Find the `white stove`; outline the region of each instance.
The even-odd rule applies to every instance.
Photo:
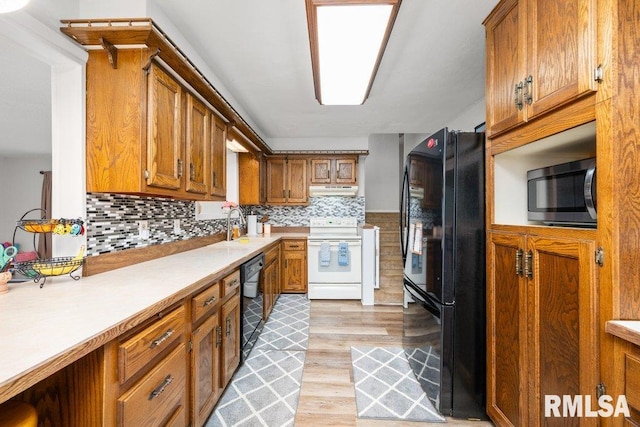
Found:
[[[357,217],[317,217],[310,219],[310,234],[308,238],[308,299],[361,299],[362,291],[362,260],[361,237],[358,233]]]

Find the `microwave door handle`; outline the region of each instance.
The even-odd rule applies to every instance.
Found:
[[[584,186],[584,194],[585,204],[588,212],[591,218],[595,220],[597,219],[596,206],[596,201],[593,196],[595,188],[595,161],[590,164],[587,170],[585,175]]]

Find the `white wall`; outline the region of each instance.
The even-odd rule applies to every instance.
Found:
[[[399,155],[399,134],[377,134],[369,136],[369,152],[365,164],[365,178],[366,182],[365,193],[365,212],[397,212],[399,207],[400,180]]]
[[[17,222],[27,211],[41,207],[41,192],[43,177],[39,172],[51,170],[51,155],[33,155],[26,157],[0,157],[0,201],[0,243],[11,241]],[[16,234],[16,243],[20,245],[20,251],[28,251],[33,250],[33,235],[20,230]],[[41,213],[37,211],[27,216],[27,218],[41,218]]]
[[[356,137],[322,138],[318,137],[314,138],[268,138],[265,142],[274,150],[365,150],[369,149],[369,140],[366,135],[361,137]]]

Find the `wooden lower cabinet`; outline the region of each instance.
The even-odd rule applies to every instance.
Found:
[[[221,312],[222,341],[221,354],[221,384],[222,388],[226,387],[239,364],[240,360],[240,323],[241,319],[240,306],[240,295],[238,291],[233,297],[228,300],[222,305]]]
[[[192,417],[194,426],[200,426],[204,425],[215,406],[222,392],[220,377],[220,349],[222,342],[222,331],[219,313],[215,312],[207,318],[205,322],[192,332],[191,378]]]
[[[281,247],[280,243],[276,243],[265,251],[265,265],[262,274],[262,285],[264,302],[263,305],[263,319],[266,321],[281,291],[280,268],[280,257]]]
[[[306,239],[284,239],[282,242],[282,293],[307,293],[307,252]]]
[[[536,236],[524,227],[522,232],[489,232],[487,306],[488,314],[488,370],[487,413],[498,426],[583,425],[597,425],[597,418],[581,417],[563,418],[545,417],[545,395],[591,396],[591,402],[597,402],[596,386],[599,382],[597,304],[597,289],[596,266],[594,260],[595,240],[564,237],[570,235],[565,231],[554,237],[548,232]]]

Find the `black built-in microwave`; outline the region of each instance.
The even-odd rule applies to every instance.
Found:
[[[527,172],[528,190],[528,220],[533,221],[541,221],[546,224],[555,225],[565,225],[596,226],[596,176],[595,157],[581,160],[564,163],[533,170]]]

